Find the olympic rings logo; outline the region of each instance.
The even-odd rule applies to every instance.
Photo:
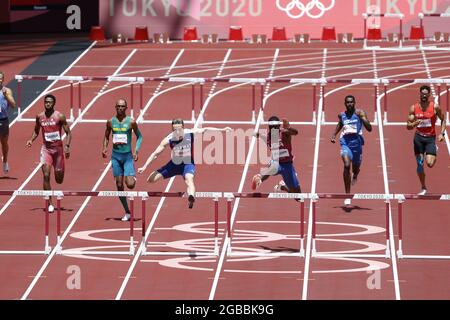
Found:
[[[309,17],[313,19],[318,19],[322,17],[326,12],[333,8],[335,4],[335,0],[331,0],[330,5],[326,6],[319,0],[310,0],[308,4],[303,4],[301,0],[291,0],[291,2],[284,7],[281,5],[281,0],[277,0],[276,3],[277,7],[282,11],[286,12],[289,17],[294,19],[298,19],[304,16],[305,14]],[[312,12],[316,8],[320,12],[314,15]],[[296,11],[299,11],[299,13],[295,14]]]

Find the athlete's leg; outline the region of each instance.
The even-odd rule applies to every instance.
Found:
[[[153,171],[149,176],[147,179],[147,182],[152,183],[154,183],[158,181],[163,179],[164,177],[161,173],[157,171]]]
[[[115,178],[116,186],[118,191],[124,191],[124,177],[122,176],[116,176]],[[127,198],[125,197],[119,197],[119,199],[124,209],[126,214],[130,214],[130,210],[128,205]]]
[[[436,163],[437,159],[436,155],[427,154],[426,157],[426,163],[429,168],[435,167],[434,166]]]
[[[2,135],[4,136],[0,136],[0,140],[2,147],[2,149],[3,163],[7,163],[8,157],[8,153],[9,149],[8,140],[9,135]]]
[[[343,164],[344,162],[343,178],[344,181],[345,193],[350,193],[351,187],[351,171],[350,173],[351,165],[351,161],[350,157],[346,154],[345,154],[342,156]]]
[[[54,170],[55,174],[55,180],[57,184],[62,184],[64,180],[65,170],[64,156],[62,147],[60,148],[59,148],[57,152],[53,153],[52,157],[53,157]]]

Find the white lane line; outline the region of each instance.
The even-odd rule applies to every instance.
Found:
[[[59,80],[54,80],[51,84],[38,95],[26,108],[21,107],[22,112],[20,116],[19,113],[18,116],[10,123],[9,127],[10,127],[18,121],[19,117],[24,114],[28,110],[29,106],[33,106],[40,99],[46,94],[50,92],[49,91],[58,81]],[[98,41],[95,41],[79,56],[60,74],[60,76],[64,76],[72,67],[86,55],[97,42]]]
[[[164,77],[168,76],[176,65],[183,54],[185,50],[185,49],[180,50],[180,51],[175,59],[171,65],[168,69],[164,76]],[[156,89],[154,93],[155,95],[159,93],[160,90],[164,84],[164,81],[161,81]]]
[[[225,58],[221,65],[216,76],[216,78],[221,76],[224,70],[227,63],[227,61]],[[216,82],[214,82],[212,86],[208,95],[209,96],[211,96],[214,92],[218,83]],[[228,57],[229,55],[231,52],[232,51],[228,51],[227,53]]]
[[[314,152],[313,169],[311,188],[311,193],[315,193],[317,184],[318,164],[320,142],[321,128],[323,112],[323,94],[319,101],[318,114],[318,118],[317,122]],[[307,300],[307,296],[309,279],[309,273],[311,256],[312,244],[312,199],[310,202],[310,207],[308,221],[307,243],[306,252],[304,270],[303,288],[302,295],[302,300]],[[323,61],[326,61],[327,49],[324,49],[323,54]],[[324,73],[321,74],[324,76]]]
[[[381,150],[382,166],[385,193],[390,195],[387,168],[387,162],[386,157],[384,137],[383,124],[381,116],[381,100],[384,95],[384,93],[378,97],[377,102],[377,109],[379,128],[380,150]],[[389,204],[389,224],[390,250],[392,263],[392,267],[394,280],[394,284],[396,300],[400,300],[400,290],[398,274],[396,252],[394,238],[392,216],[392,207],[390,202]]]
[[[56,253],[56,247],[54,247],[44,263],[25,292],[21,298],[21,300],[25,300],[29,295],[41,277],[46,268]],[[91,197],[87,197],[73,219],[72,220],[69,226],[64,233],[61,238],[61,243],[62,243],[81,214],[88,203]],[[131,58],[135,53],[138,49],[134,49],[127,57],[115,72],[116,75],[125,65]],[[95,191],[98,186],[101,182],[108,171],[111,164],[109,163],[108,165],[102,173],[101,177],[99,178],[94,186],[93,191]],[[92,101],[91,104],[85,108],[84,113],[93,105]],[[70,128],[73,128],[79,121],[75,121]],[[95,98],[99,97],[100,93],[99,95]]]
[[[140,257],[142,253],[142,248],[140,245],[130,266],[115,298],[115,300],[120,300],[122,297],[131,276]],[[152,216],[152,219],[146,231],[144,239],[144,243],[147,243],[147,240],[159,214],[166,198],[164,197],[160,199],[158,206]],[[195,123],[194,128],[198,128],[201,124],[203,120],[203,116],[209,104],[214,95],[209,97],[205,102],[199,115]],[[231,54],[232,49],[228,49],[223,61],[223,65],[225,65]],[[165,193],[169,191],[176,177],[172,177],[169,182],[165,190]],[[223,90],[227,90],[227,88]],[[220,92],[215,94],[221,93]]]
[[[219,260],[215,274],[209,297],[209,300],[213,300],[216,292],[219,279],[220,275],[225,259],[226,253],[230,244],[230,240],[228,236],[226,236],[220,255]],[[257,141],[255,137],[252,137],[249,149],[241,178],[241,180],[238,188],[238,192],[242,192],[246,179],[247,174],[252,156],[253,150]],[[238,197],[235,201],[233,208],[230,222],[232,227],[236,215],[240,200]],[[260,125],[263,120],[263,107],[259,112],[257,120],[255,126],[254,131],[257,132]],[[279,49],[276,49],[274,56],[274,62],[279,54]],[[264,105],[267,100],[265,97],[263,104]],[[275,68],[275,64],[273,64],[273,68]]]
[[[17,190],[22,190],[29,182],[34,176],[41,167],[42,165],[40,162],[20,186]],[[111,90],[109,90],[103,93],[98,93],[94,98],[84,109],[81,115],[82,116],[92,107],[95,101],[99,98],[105,93],[109,92]],[[3,206],[0,210],[0,216],[3,214],[16,197],[17,196],[13,195],[8,200]],[[135,48],[123,62],[115,72],[113,76],[122,69],[126,62],[133,56],[136,51],[136,49]],[[70,129],[72,130],[80,121],[82,117],[79,117],[71,124]],[[63,140],[65,137],[65,133],[62,137]]]

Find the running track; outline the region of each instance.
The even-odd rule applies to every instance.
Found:
[[[381,259],[330,259],[311,257],[310,202],[305,204],[308,242],[305,259],[290,257],[227,257],[225,253],[229,243],[222,238],[225,225],[225,202],[220,203],[221,236],[220,257],[140,256],[95,256],[71,257],[52,254],[48,256],[0,256],[1,299],[448,299],[450,261]],[[147,45],[115,47],[96,45],[91,48],[67,71],[67,75],[109,75],[207,77],[223,76],[252,78],[281,77],[317,78],[321,77],[354,78],[388,77],[409,78],[450,77],[450,69],[445,52],[375,52],[346,47],[295,49],[291,47],[252,49],[248,46],[210,47],[173,46],[169,48]],[[373,122],[373,87],[368,85],[329,85],[325,92],[325,124],[296,125],[301,134],[294,138],[295,162],[303,192],[343,192],[342,167],[338,146],[329,142],[339,112],[343,109],[343,96],[354,93],[358,105],[366,110]],[[419,189],[412,152],[412,133],[402,126],[384,125],[364,134],[366,140],[361,176],[353,191],[360,193],[415,193]],[[244,199],[233,202],[233,250],[298,250],[298,205],[293,201],[262,199]],[[318,204],[318,250],[322,252],[357,250],[365,246],[355,241],[365,241],[377,254],[384,251],[384,202],[354,200],[355,210],[343,212],[341,200],[321,200]],[[68,197],[63,200],[63,248],[87,248],[112,246],[127,249],[128,225],[118,220],[123,213],[117,198]],[[211,236],[212,226],[212,203],[208,200],[197,200],[194,210],[187,210],[186,199],[150,199],[147,208],[147,239],[150,250],[176,250],[180,243],[189,246]],[[66,162],[66,176],[62,190],[114,190],[115,186],[107,159],[101,158],[101,144],[105,124],[76,122],[72,123],[73,137],[71,158]],[[406,204],[404,249],[411,253],[448,254],[448,203],[422,201]],[[2,196],[0,222],[0,249],[38,250],[42,248],[43,204],[41,199],[21,197],[12,199]],[[30,150],[24,146],[33,128],[32,122],[15,122],[10,129],[12,179],[0,179],[1,189],[41,189],[42,176],[38,167],[39,138]],[[205,102],[202,110],[205,121],[247,121],[251,119],[251,87],[227,83],[205,84]],[[145,120],[190,119],[190,86],[182,86],[178,83],[147,83],[144,88]],[[290,86],[272,83],[265,90],[265,121],[272,113],[293,121],[311,122],[311,85]],[[250,179],[259,169],[259,165],[240,164],[197,165],[196,183],[198,191],[250,191]],[[113,115],[115,99],[129,96],[129,88],[100,81],[83,83],[83,119],[107,119]],[[390,86],[388,120],[394,122],[405,121],[408,106],[417,99],[417,86],[398,88]],[[426,173],[430,191],[448,194],[449,148],[441,142],[436,168]],[[136,169],[170,129],[167,124],[139,124],[145,139]],[[148,186],[140,175],[135,190],[168,191],[184,191],[184,182],[179,178]],[[58,108],[68,114],[68,87],[58,81],[53,86]],[[68,267],[76,265],[81,269],[81,290],[69,290],[66,285]],[[372,290],[368,288],[369,268],[380,269],[380,287]],[[396,255],[396,207],[393,201],[390,250]],[[24,117],[31,118],[43,108],[40,99],[28,109]],[[259,129],[260,121],[253,124],[232,124],[233,129]],[[246,144],[246,159],[259,151],[252,142]],[[260,189],[269,193],[278,179],[270,178]],[[148,170],[159,167],[168,160],[166,151]],[[53,245],[55,217],[51,216],[51,237]],[[375,231],[362,235],[354,235],[366,227]],[[248,233],[255,234],[258,241],[248,241]],[[187,224],[194,224],[194,230],[186,230]],[[285,239],[273,240],[279,235],[288,235]],[[139,229],[134,240],[140,242]],[[86,239],[86,232],[96,238]]]

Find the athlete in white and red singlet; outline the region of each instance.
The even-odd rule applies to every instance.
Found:
[[[252,180],[252,189],[255,190],[267,179],[271,176],[280,175],[284,178],[274,187],[275,192],[284,191],[290,193],[300,193],[301,190],[296,171],[293,165],[293,158],[291,138],[298,134],[298,130],[291,127],[287,118],[280,121],[279,117],[273,116],[269,118],[268,124],[269,123],[267,135],[256,133],[255,136],[264,139],[271,153],[271,160],[268,167],[262,169],[259,174],[255,175]]]
[[[70,128],[67,123],[65,115],[54,109],[56,98],[52,95],[45,95],[44,102],[45,110],[36,116],[36,123],[31,138],[27,142],[27,146],[31,147],[34,140],[38,137],[40,129],[42,129],[43,144],[41,148],[41,155],[40,160],[42,164],[43,178],[43,190],[51,190],[50,180],[51,168],[53,166],[55,174],[55,179],[56,183],[61,184],[64,179],[65,168],[64,161],[64,156],[69,159],[70,153],[71,133]],[[48,212],[52,212],[55,210],[50,197]],[[63,143],[61,136],[62,128],[66,134],[65,142]]]
[[[437,156],[436,137],[436,121],[438,117],[441,121],[441,129],[438,138],[439,142],[443,141],[445,137],[446,122],[442,111],[438,104],[429,100],[431,89],[429,86],[425,85],[420,87],[420,101],[410,107],[407,125],[407,129],[410,130],[416,129],[414,137],[414,149],[417,165],[417,172],[421,185],[421,191],[417,194],[424,195],[427,193],[427,189],[425,181],[424,160],[430,169],[435,165]]]

